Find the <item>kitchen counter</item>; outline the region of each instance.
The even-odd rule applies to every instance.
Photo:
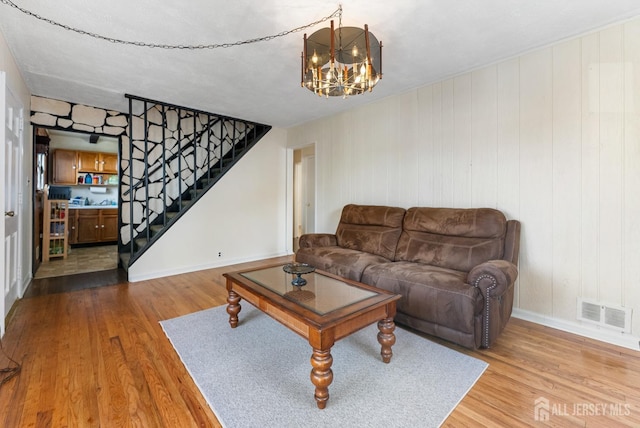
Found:
[[[87,205],[83,206],[71,205],[70,204],[69,209],[81,209],[79,210],[88,209],[117,209],[119,205]]]

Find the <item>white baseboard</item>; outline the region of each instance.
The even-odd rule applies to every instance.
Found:
[[[180,274],[221,267],[233,265],[241,263],[251,262],[270,258],[293,255],[283,251],[282,253],[270,254],[245,258],[227,259],[213,261],[210,263],[199,265],[186,266],[178,268],[174,268],[163,270],[157,270],[151,273],[137,274],[134,272],[128,271],[128,280],[130,283],[153,279]]]
[[[33,278],[31,273],[30,272],[24,277],[22,286],[20,287],[18,299],[22,299],[27,289]]]
[[[572,322],[531,312],[517,308],[513,308],[512,315],[514,317],[578,335],[638,351],[640,348],[640,338],[629,334],[615,332],[615,331],[597,327],[584,325],[578,322]]]

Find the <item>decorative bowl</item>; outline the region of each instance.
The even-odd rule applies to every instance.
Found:
[[[290,274],[297,275],[292,281],[292,285],[297,286],[302,286],[306,285],[307,281],[301,277],[303,274],[307,274],[315,271],[314,267],[308,264],[304,263],[290,263],[283,266],[283,271]]]

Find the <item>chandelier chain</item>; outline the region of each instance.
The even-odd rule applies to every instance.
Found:
[[[129,45],[141,47],[164,49],[174,49],[195,50],[225,48],[268,41],[298,32],[324,22],[336,16],[342,17],[342,5],[331,14],[311,23],[278,33],[273,35],[266,36],[228,43],[218,43],[194,45],[184,44],[175,45],[173,44],[162,44],[137,41],[124,40],[95,33],[72,27],[42,16],[28,10],[17,5],[10,0],[0,0],[0,2],[14,8],[27,15],[51,25],[59,27],[72,32],[117,44]]]

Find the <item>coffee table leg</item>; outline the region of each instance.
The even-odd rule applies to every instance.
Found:
[[[315,387],[315,392],[314,396],[319,409],[324,409],[329,398],[328,388],[333,379],[333,373],[331,369],[333,359],[330,353],[330,349],[325,351],[314,349],[311,359],[312,370],[310,376],[311,380]]]
[[[392,318],[386,318],[378,322],[378,326],[379,332],[377,336],[378,341],[381,346],[381,355],[384,363],[389,363],[393,354],[392,353],[391,347],[395,344],[396,340],[394,333],[395,325]]]
[[[235,292],[233,290],[229,290],[227,299],[228,305],[226,311],[230,315],[229,319],[229,323],[232,329],[233,328],[237,327],[238,323],[238,314],[242,308],[239,303],[241,299],[239,295]]]

